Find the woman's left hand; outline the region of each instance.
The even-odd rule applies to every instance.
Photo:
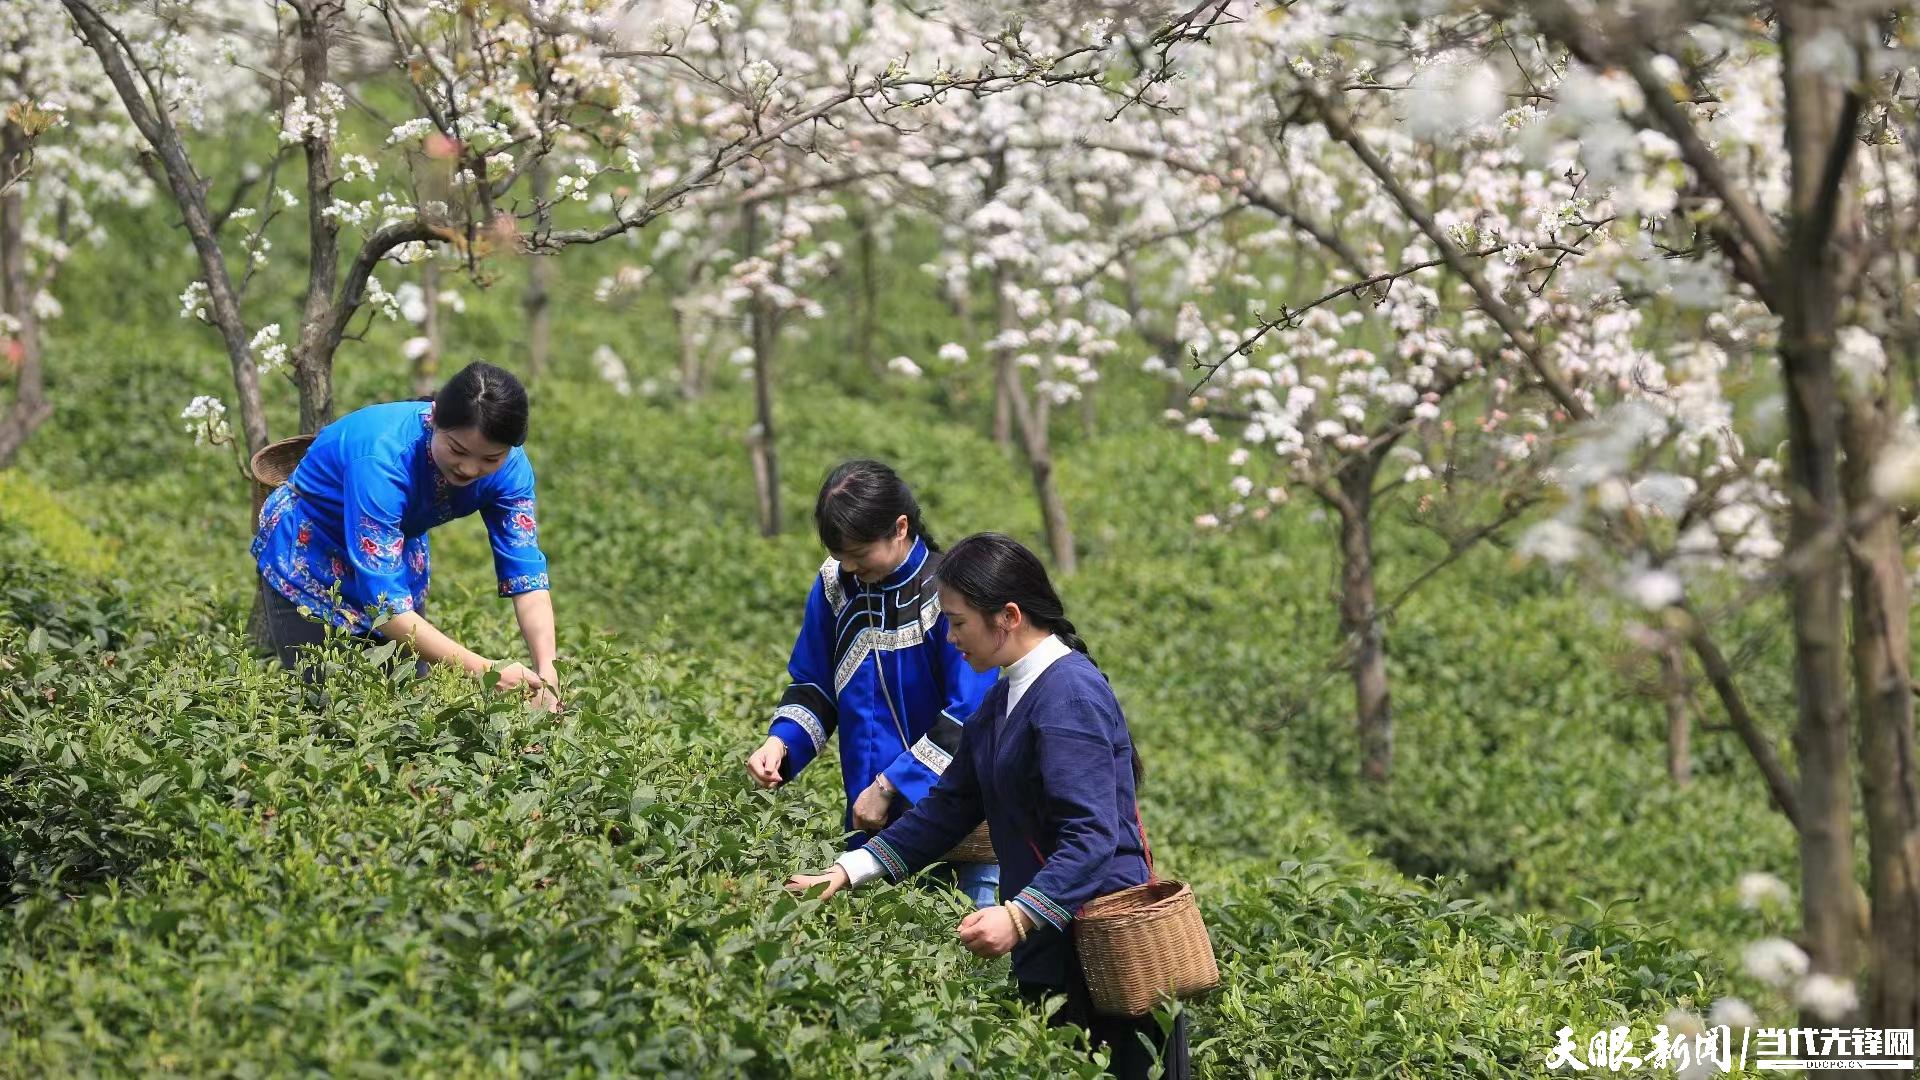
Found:
[[[962,944],[975,955],[987,958],[994,958],[1008,954],[1021,939],[1012,921],[1014,917],[1006,906],[999,905],[974,911],[966,916],[959,924],[957,932]]]
[[[550,665],[537,670],[542,682],[540,690],[534,694],[531,700],[534,705],[550,713],[560,713],[564,707],[559,694],[559,681],[555,669]]]
[[[860,830],[872,833],[881,831],[887,825],[893,797],[892,791],[885,784],[884,778],[878,777],[857,797],[852,809],[853,824]]]

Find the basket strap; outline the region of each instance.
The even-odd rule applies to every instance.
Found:
[[[1149,882],[1157,879],[1154,868],[1153,856],[1139,808],[1139,804],[1136,798],[1135,808],[1136,827],[1141,839],[1145,859],[1149,873]]]

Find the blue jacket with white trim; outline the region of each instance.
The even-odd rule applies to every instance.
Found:
[[[929,795],[867,844],[889,879],[897,881],[935,861],[985,818],[1001,869],[1001,893],[1024,908],[1035,928],[1012,953],[1012,971],[1019,981],[1063,989],[1079,963],[1068,928],[1081,907],[1094,898],[1148,881],[1151,873],[1137,804],[1130,733],[1119,704],[1097,666],[1077,651],[1060,658],[1039,674],[1009,715],[1007,681],[999,680],[963,730],[959,752]]]
[[[842,571],[838,560],[828,559],[814,580],[789,665],[791,679],[768,730],[789,747],[781,775],[789,781],[817,756],[837,729],[840,734],[840,760],[848,801],[844,826],[851,831],[851,802],[883,772],[909,805],[927,796],[961,744],[962,726],[997,679],[997,668],[976,674],[947,640],[947,625],[932,578],[938,557],[917,537],[909,555],[884,581],[870,585]]]

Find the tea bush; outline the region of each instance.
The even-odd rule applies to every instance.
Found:
[[[740,765],[778,691],[804,591],[821,556],[803,515],[827,466],[854,453],[888,457],[912,480],[942,537],[988,527],[1038,537],[1024,470],[979,434],[988,403],[964,388],[849,383],[831,326],[794,343],[782,385],[784,535],[755,536],[744,449],[751,402],[727,383],[699,403],[614,395],[585,376],[591,345],[609,340],[653,376],[672,362],[646,322],[574,303],[555,329],[559,370],[536,386],[533,440],[571,710],[556,722],[446,673],[416,683],[336,650],[322,691],[255,660],[240,638],[248,596],[246,494],[229,456],[187,446],[172,416],[183,393],[219,391],[222,367],[164,289],[116,286],[122,319],[56,322],[50,385],[62,412],[0,485],[0,842],[10,899],[0,918],[0,1075],[1079,1076],[1095,1068],[951,935],[964,904],[938,887],[875,888],[827,905],[782,894],[785,874],[831,858],[840,797],[830,761],[776,795],[752,790]],[[1328,525],[1296,506],[1259,531],[1195,535],[1189,523],[1206,505],[1190,478],[1222,466],[1205,446],[1142,423],[1159,389],[1116,379],[1089,434],[1061,424],[1061,479],[1082,544],[1083,572],[1062,590],[1127,709],[1148,767],[1143,809],[1161,871],[1195,883],[1222,964],[1223,989],[1193,1008],[1197,1070],[1211,1077],[1535,1077],[1556,1027],[1631,1023],[1642,1036],[1665,1012],[1747,989],[1727,960],[1762,924],[1729,896],[1741,870],[1789,868],[1793,845],[1724,735],[1699,736],[1697,781],[1682,791],[1663,778],[1659,703],[1635,699],[1609,663],[1616,637],[1578,591],[1487,550],[1467,559],[1402,609],[1390,629],[1399,772],[1386,793],[1354,783],[1347,685],[1321,673],[1336,642]],[[476,522],[436,532],[432,617],[485,652],[518,652]],[[340,366],[341,407],[404,394],[405,374],[384,328]],[[510,354],[514,269],[452,326],[452,355]],[[923,238],[903,237],[880,321],[923,336],[938,307],[910,270]],[[1437,552],[1432,538],[1398,517],[1382,524],[1382,572],[1401,581]],[[111,252],[76,257],[78,289],[140,279]],[[621,254],[583,251],[568,279],[590,281]],[[1757,707],[1780,708],[1785,687],[1759,682]]]

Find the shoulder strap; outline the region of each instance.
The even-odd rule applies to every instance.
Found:
[[[1148,867],[1150,883],[1158,878],[1155,872],[1153,858],[1141,815],[1137,798],[1134,807],[1137,830],[1141,839],[1144,857]]]

